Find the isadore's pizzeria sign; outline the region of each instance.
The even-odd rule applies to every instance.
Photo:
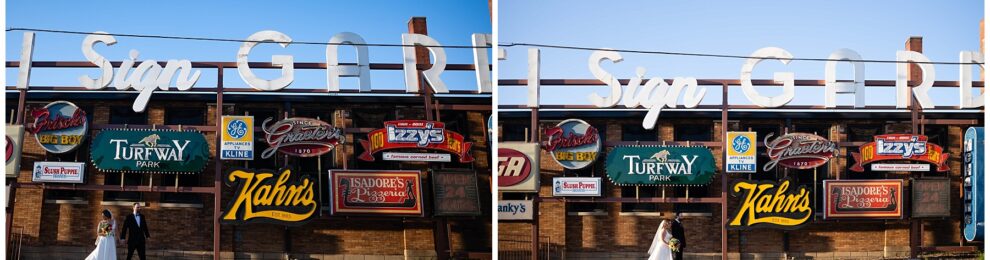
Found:
[[[708,89],[698,87],[698,79],[691,77],[676,77],[669,81],[659,77],[646,78],[646,68],[637,67],[635,75],[630,77],[627,86],[622,86],[618,78],[601,66],[606,61],[618,63],[624,60],[617,50],[592,51],[588,60],[588,68],[594,78],[604,82],[609,88],[608,94],[604,96],[594,93],[588,95],[588,99],[594,106],[602,108],[617,107],[622,100],[622,106],[629,108],[637,108],[642,107],[648,109],[641,126],[646,129],[653,129],[663,108],[676,108],[680,98],[685,108],[696,108],[704,98]],[[854,95],[854,108],[866,108],[865,68],[860,55],[855,51],[848,49],[838,49],[830,54],[825,65],[825,108],[836,108],[836,94]],[[744,96],[755,105],[765,108],[775,108],[785,106],[794,99],[796,75],[792,72],[775,72],[773,79],[775,83],[782,84],[782,93],[774,96],[766,96],[760,93],[753,84],[752,75],[758,64],[765,60],[772,59],[777,60],[786,65],[795,57],[782,47],[766,47],[754,51],[741,67],[739,80]],[[934,65],[923,53],[911,51],[896,51],[896,62],[913,62],[921,68],[922,80],[917,86],[911,87],[908,83],[908,66],[902,65],[896,66],[896,108],[908,108],[912,94],[923,109],[930,109],[935,107],[928,93],[933,86],[936,78]],[[983,63],[984,59],[982,53],[973,51],[961,51],[959,56],[960,67],[959,88],[960,108],[976,108],[984,106],[983,94],[973,98],[972,87],[973,75],[972,66]],[[540,49],[530,49],[529,55],[528,96],[527,106],[531,108],[539,108],[540,67]],[[837,81],[837,69],[839,62],[846,62],[852,65],[853,81]]]
[[[168,91],[173,87],[179,91],[187,91],[194,87],[201,75],[201,70],[193,71],[191,60],[169,59],[163,68],[157,60],[151,59],[138,62],[140,52],[131,49],[129,59],[123,60],[115,73],[112,62],[94,49],[97,44],[113,45],[117,43],[117,38],[105,32],[99,31],[86,36],[82,42],[82,53],[86,60],[99,67],[98,77],[92,78],[87,75],[79,76],[79,84],[89,90],[103,90],[112,84],[116,91],[133,90],[139,92],[131,108],[136,112],[143,112],[154,91]],[[327,92],[340,92],[340,77],[357,77],[359,81],[359,90],[363,92],[372,91],[368,50],[365,40],[359,35],[351,32],[341,32],[330,38],[326,47],[326,84]],[[247,37],[236,53],[237,70],[243,81],[252,88],[262,91],[277,91],[287,87],[294,81],[294,59],[292,55],[272,55],[271,63],[282,70],[279,78],[265,79],[256,75],[249,66],[248,57],[253,48],[263,43],[275,43],[286,49],[294,40],[280,31],[267,30],[254,33]],[[403,54],[403,69],[407,93],[418,93],[420,88],[414,45],[425,47],[432,55],[433,67],[421,72],[422,77],[432,88],[434,93],[450,93],[440,76],[447,64],[445,51],[440,43],[427,35],[417,34],[402,34]],[[491,93],[491,75],[487,50],[492,44],[491,34],[473,34],[471,38],[477,82],[477,93]],[[28,90],[34,43],[34,32],[25,32],[23,40],[23,46],[16,88]],[[354,47],[356,55],[356,64],[340,64],[338,48],[342,46]]]

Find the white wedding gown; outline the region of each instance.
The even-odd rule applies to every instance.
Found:
[[[114,233],[116,232],[116,226],[114,222],[113,227],[109,233],[105,236],[99,236],[96,242],[96,249],[84,259],[89,260],[117,260],[116,245],[116,237]]]
[[[667,243],[663,242],[665,240],[669,241],[672,237],[671,233],[667,230],[662,228],[666,222],[665,219],[658,228],[657,232],[654,237],[653,241],[650,248],[648,252],[649,256],[649,260],[673,260],[673,253],[671,249]],[[663,239],[660,237],[663,236]]]

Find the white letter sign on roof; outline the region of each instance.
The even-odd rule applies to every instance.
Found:
[[[277,67],[281,67],[281,77],[273,80],[267,80],[257,77],[251,70],[248,64],[248,56],[252,48],[262,42],[276,42],[284,48],[288,46],[292,41],[290,37],[280,32],[276,31],[267,30],[257,32],[249,36],[239,49],[237,53],[237,66],[238,72],[242,79],[250,86],[258,90],[269,91],[279,90],[286,87],[294,81],[294,69],[293,56],[289,55],[272,55],[272,64]]]

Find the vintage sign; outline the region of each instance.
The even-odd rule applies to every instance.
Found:
[[[37,182],[75,183],[83,183],[85,179],[85,163],[77,162],[58,162],[38,161],[34,163],[34,167],[32,173],[32,181]]]
[[[451,162],[451,154],[424,153],[413,153],[391,152],[383,152],[382,155],[383,160],[394,161],[407,161],[430,162]]]
[[[984,127],[971,127],[965,132],[964,141],[963,170],[963,192],[964,196],[963,205],[963,216],[962,227],[964,236],[967,241],[983,240],[984,232],[984,210],[985,196],[984,192],[985,160],[984,146],[985,144]]]
[[[98,170],[106,172],[166,173],[198,173],[202,171],[210,157],[210,148],[202,133],[194,131],[155,130],[147,129],[107,129],[100,131],[92,140],[91,161]]]
[[[434,214],[438,216],[477,216],[481,215],[481,208],[479,204],[479,191],[477,174],[473,171],[438,171],[432,173],[433,186],[434,192]]]
[[[222,116],[222,124],[224,128],[221,135],[221,159],[228,160],[254,160],[254,116]]]
[[[534,143],[516,142],[502,142],[498,144],[498,191],[525,192],[537,192],[539,188],[540,162],[540,154],[539,145]]]
[[[912,202],[912,217],[948,217],[951,213],[950,205],[951,183],[948,179],[915,179],[911,181]]]
[[[367,161],[375,161],[374,154],[382,151],[400,149],[423,150],[434,150],[446,152],[456,155],[460,158],[459,162],[464,163],[472,162],[474,158],[470,155],[472,143],[464,141],[464,137],[458,133],[446,130],[442,122],[419,120],[397,120],[385,122],[385,128],[372,131],[368,135],[368,140],[361,140],[361,144],[365,148],[365,152],[359,156],[359,159]]]
[[[612,182],[619,185],[669,185],[673,186],[684,185],[701,185],[708,184],[715,172],[714,158],[710,150],[704,147],[647,146],[620,146],[614,148],[609,154],[606,161],[606,174]]]
[[[43,149],[51,153],[59,154],[69,152],[77,148],[84,142],[86,134],[88,130],[88,121],[85,112],[72,103],[65,101],[56,101],[46,105],[45,107],[32,110],[31,115],[35,120],[33,125],[29,125],[26,130],[34,135],[36,140]]]
[[[331,199],[331,215],[385,215],[408,216],[423,216],[423,202],[419,171],[365,171],[343,170],[329,170],[331,185],[330,189]]]
[[[903,206],[903,180],[824,180],[825,206],[824,218],[901,218]]]
[[[5,150],[6,172],[5,176],[9,178],[16,177],[20,170],[20,164],[21,160],[24,129],[23,125],[6,125],[5,132]]]
[[[731,194],[736,197],[741,197],[740,206],[729,216],[733,216],[727,224],[728,229],[774,228],[791,230],[799,228],[808,222],[814,215],[812,208],[811,196],[812,192],[804,186],[798,186],[791,189],[791,180],[784,179],[779,182],[769,181],[758,181],[742,180],[734,183],[730,186]]]
[[[498,220],[533,220],[533,200],[499,200],[497,205],[498,215]]]
[[[287,225],[300,225],[311,219],[319,208],[314,189],[314,183],[309,175],[294,174],[288,169],[283,169],[276,172],[269,170],[233,169],[227,173],[225,180],[226,185],[236,187],[234,197],[225,208],[221,221],[225,223],[239,224],[250,223],[269,223]]]
[[[950,155],[943,152],[943,148],[935,144],[927,143],[927,136],[906,134],[889,134],[875,136],[874,141],[863,145],[859,149],[859,153],[851,153],[856,162],[849,170],[860,172],[864,170],[863,165],[880,161],[915,161],[933,164],[937,166],[937,171],[944,172],[950,170],[947,161]]]
[[[801,169],[810,169],[818,167],[828,162],[838,150],[836,144],[823,137],[812,134],[804,133],[791,133],[780,136],[771,141],[773,133],[766,135],[764,141],[767,147],[767,154],[771,160],[763,167],[764,171],[769,171],[773,169],[778,165],[788,168]]]
[[[598,177],[553,177],[553,196],[592,196],[594,197],[601,196],[602,190],[602,178]]]
[[[329,152],[338,145],[344,143],[343,131],[339,128],[335,128],[326,122],[310,118],[288,118],[275,122],[273,118],[269,118],[263,121],[262,128],[266,135],[265,137],[269,147],[262,152],[261,157],[263,159],[271,158],[277,152],[300,157],[313,157],[322,155]]]
[[[114,89],[119,91],[134,90],[137,94],[132,109],[136,112],[143,112],[155,90],[168,91],[174,86],[177,91],[189,91],[202,75],[200,70],[193,71],[191,60],[168,59],[164,67],[157,61],[150,59],[138,62],[139,51],[131,49],[129,59],[122,60],[115,74],[112,62],[93,48],[100,43],[109,46],[118,43],[114,36],[102,31],[97,31],[86,36],[82,42],[82,54],[86,60],[99,68],[96,79],[86,75],[79,76],[80,85],[89,90],[102,90],[113,84]],[[432,87],[434,93],[450,93],[440,76],[445,69],[447,61],[443,45],[429,36],[421,34],[402,34],[402,45],[403,69],[407,93],[419,93],[420,76]],[[327,92],[340,92],[340,77],[357,77],[359,81],[358,91],[372,91],[367,45],[360,35],[349,32],[342,32],[331,37],[326,48],[326,64]],[[237,71],[246,84],[260,91],[279,91],[294,82],[294,63],[292,55],[271,55],[273,65],[280,67],[281,73],[278,78],[269,80],[255,75],[248,62],[248,57],[254,47],[260,44],[278,44],[285,48],[294,41],[286,34],[271,29],[250,34],[236,52]],[[474,48],[474,60],[478,93],[490,93],[492,84],[487,51],[492,45],[491,34],[471,34],[471,43]],[[27,89],[33,56],[34,32],[25,32],[16,89]],[[417,69],[414,45],[422,46],[432,54],[434,66],[422,72]],[[354,47],[356,54],[356,64],[340,64],[338,48],[342,46]]]
[[[756,140],[756,132],[727,132],[726,141],[726,164],[726,172],[735,173],[753,173],[757,172],[757,164],[756,153],[757,149]]]
[[[551,154],[556,162],[565,168],[574,170],[584,168],[594,163],[597,158],[602,145],[597,129],[584,121],[577,119],[569,119],[561,122],[554,127],[544,131],[548,138],[543,144],[543,148]]]

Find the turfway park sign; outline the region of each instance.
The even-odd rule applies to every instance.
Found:
[[[109,86],[112,81],[115,90],[127,90],[132,89],[140,93],[131,107],[136,112],[143,112],[153,92],[157,90],[167,91],[173,86],[179,91],[186,91],[192,88],[201,76],[201,70],[193,71],[191,60],[168,60],[163,68],[156,60],[150,59],[138,63],[139,51],[131,49],[129,58],[123,61],[115,73],[110,61],[94,49],[97,44],[114,45],[117,41],[115,37],[105,32],[97,31],[85,37],[82,43],[82,53],[86,60],[99,67],[99,76],[93,79],[84,74],[78,78],[81,86],[91,90],[100,90]],[[330,38],[325,52],[327,66],[326,75],[328,92],[336,92],[340,90],[340,77],[358,77],[360,91],[371,91],[370,63],[368,51],[365,40],[358,34],[343,31]],[[242,79],[253,88],[264,91],[276,91],[288,87],[294,80],[294,58],[290,55],[273,55],[271,61],[273,65],[282,68],[280,77],[270,80],[257,77],[249,66],[248,57],[253,47],[265,43],[276,43],[285,49],[294,41],[282,32],[267,30],[254,33],[247,37],[236,53],[237,61],[237,70]],[[403,54],[403,68],[407,93],[419,93],[419,82],[414,45],[423,46],[432,54],[433,67],[422,72],[423,79],[427,81],[435,93],[450,93],[440,76],[447,64],[445,52],[440,43],[427,35],[417,34],[402,34]],[[492,45],[492,37],[488,34],[474,34],[471,36],[476,72],[478,93],[491,93],[491,79],[487,48]],[[28,89],[34,43],[34,32],[26,32],[24,36],[17,89]],[[338,54],[339,46],[349,46],[355,48],[357,59],[355,65],[340,64]]]
[[[319,208],[314,196],[314,183],[309,176],[305,175],[294,176],[289,169],[283,169],[277,172],[268,170],[232,169],[227,175],[225,182],[228,186],[236,185],[235,196],[225,208],[221,221],[236,224],[259,222],[292,225],[299,225],[310,219]]]
[[[747,229],[765,227],[784,229],[796,229],[805,224],[813,215],[810,197],[811,193],[805,186],[799,186],[794,189],[790,189],[790,180],[785,179],[780,182],[767,181],[757,182],[745,180],[735,182],[731,187],[731,194],[738,197],[742,194],[741,205],[729,216],[734,216],[728,221],[727,228],[732,229]]]
[[[710,182],[715,172],[714,158],[710,150],[704,147],[679,147],[657,146],[620,146],[615,148],[609,153],[606,163],[606,173],[611,181],[619,185],[704,185]]]
[[[146,129],[108,129],[100,132],[92,141],[91,158],[94,166],[101,171],[116,172],[178,173],[198,173],[202,171],[210,157],[209,146],[202,133],[195,131],[154,130]]]
[[[646,78],[646,68],[638,67],[626,86],[622,86],[618,78],[603,68],[601,63],[608,61],[615,63],[621,62],[623,58],[618,51],[603,50],[592,52],[588,60],[589,71],[597,79],[605,83],[609,88],[608,94],[604,96],[594,93],[588,95],[588,100],[596,107],[617,107],[622,100],[622,105],[627,108],[636,108],[641,107],[649,109],[642,123],[644,129],[653,129],[663,108],[677,108],[679,98],[685,108],[693,108],[699,105],[707,92],[705,88],[698,88],[698,79],[691,77],[675,77],[669,83],[660,77]],[[850,94],[854,96],[854,108],[862,108],[866,106],[865,71],[861,56],[855,51],[848,49],[838,49],[830,54],[825,65],[825,108],[835,108],[837,94]],[[776,47],[766,47],[756,50],[743,64],[740,71],[739,81],[744,95],[751,103],[764,108],[773,108],[785,106],[795,98],[795,74],[791,72],[775,72],[773,80],[777,83],[782,84],[783,90],[781,94],[774,96],[766,96],[760,93],[753,84],[752,75],[758,64],[766,59],[775,59],[786,65],[793,59],[792,54],[784,49]],[[922,79],[919,85],[913,87],[908,85],[908,66],[896,65],[896,108],[907,108],[911,101],[911,92],[923,109],[935,108],[927,92],[933,87],[936,78],[934,64],[928,63],[915,63],[921,68]],[[983,62],[984,58],[980,52],[970,51],[961,51],[960,56],[960,71],[959,86],[960,108],[975,108],[984,106],[983,94],[973,98],[972,87],[972,66]],[[529,59],[528,96],[527,106],[533,108],[539,107],[540,58],[538,49],[530,49]],[[900,62],[931,62],[928,58],[921,53],[912,51],[896,51],[896,60]],[[852,66],[853,78],[851,82],[837,81],[837,67],[840,62],[849,62]]]

